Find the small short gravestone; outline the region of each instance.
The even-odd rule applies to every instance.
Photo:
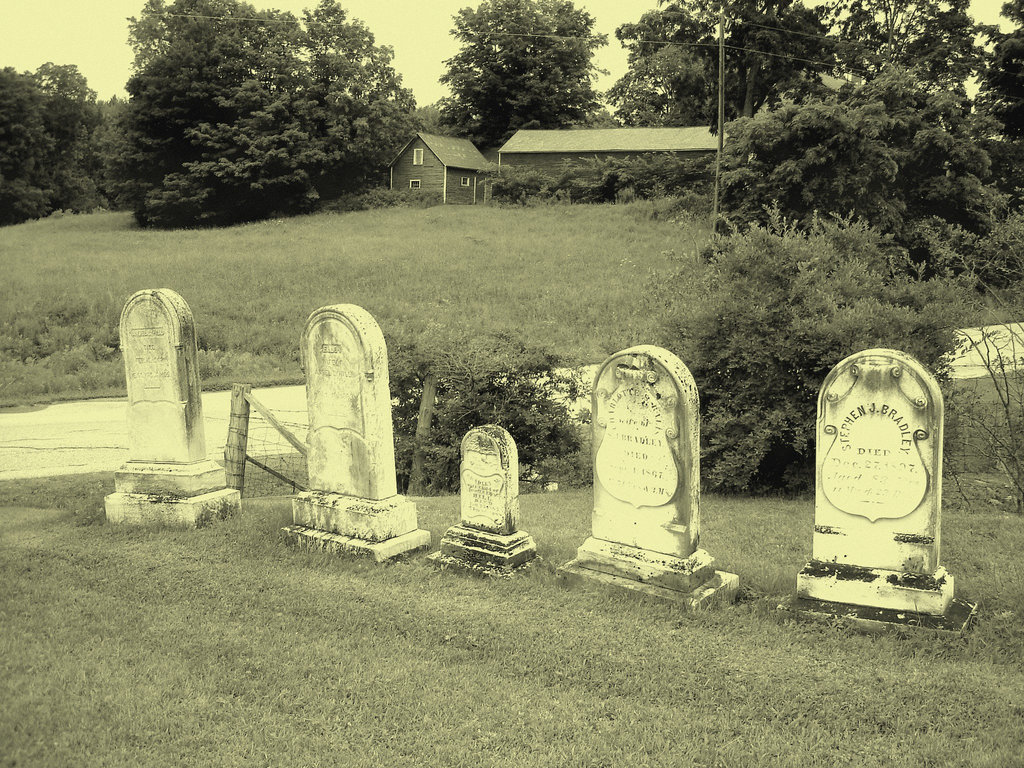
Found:
[[[430,532],[418,528],[416,505],[397,493],[387,351],[380,327],[366,310],[354,305],[333,305],[315,310],[306,322],[301,341],[301,354],[305,372],[309,423],[308,471],[310,491],[293,496],[293,525],[284,528],[286,539],[302,545],[369,555],[379,562],[430,545]]]
[[[845,617],[862,629],[880,629],[889,626],[921,626],[938,630],[963,630],[972,618],[975,607],[954,599],[954,577],[939,564],[943,426],[943,397],[934,378],[912,356],[890,349],[870,349],[847,357],[828,374],[819,393],[816,432],[816,484],[813,559],[798,575],[795,609],[814,616]]]
[[[201,394],[197,363],[197,335],[192,313],[185,301],[174,290],[141,290],[129,298],[120,317],[120,343],[126,369],[128,396],[129,459],[115,474],[116,492],[105,498],[106,518],[110,523],[169,523],[195,526],[236,513],[240,507],[240,491],[226,488],[225,470],[206,456]]]
[[[442,538],[439,552],[429,556],[436,564],[508,570],[521,566],[536,556],[536,545],[528,532],[516,530],[519,516],[518,457],[515,441],[506,430],[496,424],[471,429],[462,440],[460,475],[461,523],[449,528]]]
[[[594,504],[591,535],[578,550],[576,558],[558,570],[563,577],[573,580],[584,577],[683,603],[693,609],[715,600],[732,601],[738,589],[738,576],[716,570],[712,557],[699,546],[699,417],[697,388],[688,369],[674,354],[656,346],[637,346],[612,355],[597,370],[592,398],[592,424],[594,463]]]

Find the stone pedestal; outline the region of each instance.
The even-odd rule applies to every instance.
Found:
[[[579,583],[587,579],[597,583],[634,590],[659,598],[679,603],[691,609],[705,607],[716,602],[726,603],[734,601],[739,585],[739,578],[734,574],[716,570],[713,558],[704,550],[698,549],[685,558],[590,537],[578,548],[577,557],[557,570],[559,575],[569,582]]]
[[[493,533],[457,524],[448,529],[441,540],[440,551],[429,556],[430,561],[438,565],[457,566],[466,566],[472,568],[512,570],[528,562],[536,556],[536,545],[532,537],[526,531],[519,531],[506,535]]]
[[[372,556],[378,562],[430,546],[430,532],[418,528],[416,505],[407,498],[397,495],[381,500],[364,499],[333,493],[311,491],[298,494],[292,498],[293,524],[282,530],[287,541],[310,548]]]

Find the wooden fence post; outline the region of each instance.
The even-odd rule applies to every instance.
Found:
[[[227,487],[243,491],[247,447],[250,407],[247,397],[250,391],[250,385],[236,384],[232,387],[231,405],[227,440],[224,451]]]
[[[430,434],[437,389],[437,375],[428,372],[423,383],[423,393],[418,416],[409,482],[407,493],[411,495],[422,495],[425,487],[424,468],[425,446]]]

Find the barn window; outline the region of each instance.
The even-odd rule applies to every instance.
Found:
[[[470,185],[470,177],[466,176],[462,176],[461,179],[461,186],[465,187],[469,187]]]
[[[413,165],[423,165],[423,148],[414,148],[413,151]]]
[[[420,189],[420,179],[411,179],[409,182],[409,189]]]

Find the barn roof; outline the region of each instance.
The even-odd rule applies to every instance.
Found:
[[[711,151],[717,149],[717,137],[705,126],[686,127],[634,128],[579,129],[561,130],[519,130],[499,149],[503,153],[540,153],[549,152],[582,153],[624,151],[630,152],[673,151]]]
[[[488,162],[470,140],[466,139],[431,134],[420,132],[416,134],[445,166],[467,169],[482,169],[487,166]],[[405,152],[412,140],[412,138],[400,151],[392,161],[391,166]]]

